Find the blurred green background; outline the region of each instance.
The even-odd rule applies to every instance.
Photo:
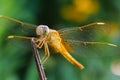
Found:
[[[120,45],[120,4],[120,0],[8,0],[0,0],[0,14],[8,16],[26,22],[37,25],[44,24],[48,25],[50,28],[59,29],[63,28],[64,27],[75,26],[87,24],[92,22],[101,21],[106,22],[111,24],[112,26],[110,30],[110,33],[108,33],[109,39],[109,41],[113,42],[118,45]],[[36,69],[35,62],[33,56],[32,49],[30,41],[18,39],[8,39],[7,36],[10,35],[18,35],[31,36],[35,36],[35,30],[30,29],[26,27],[22,27],[19,25],[4,19],[0,19],[0,80],[39,80],[38,74]],[[120,80],[120,54],[117,55],[117,57],[111,57],[89,58],[85,58],[78,56],[74,57],[77,58],[83,65],[84,63],[85,69],[81,70],[71,64],[64,59],[61,55],[57,54],[52,54],[55,52],[51,52],[51,56],[44,65],[45,70],[46,74],[48,80]],[[114,51],[112,52],[119,53],[119,51],[118,51]],[[106,49],[104,47],[104,54]]]

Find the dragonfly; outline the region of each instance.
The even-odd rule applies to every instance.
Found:
[[[18,38],[30,40],[33,39],[36,45],[36,47],[40,49],[40,48],[44,47],[44,56],[42,60],[43,62],[44,63],[50,56],[49,46],[52,47],[55,52],[59,53],[67,60],[74,65],[81,69],[84,69],[84,66],[78,61],[73,57],[71,56],[70,52],[72,51],[72,47],[71,47],[70,43],[72,44],[83,45],[81,44],[86,45],[105,45],[109,46],[118,47],[117,45],[111,43],[105,42],[88,41],[72,40],[74,39],[70,40],[66,40],[68,39],[64,38],[64,35],[71,34],[70,32],[74,31],[75,32],[77,31],[82,33],[84,30],[88,28],[89,31],[89,28],[93,28],[94,31],[94,26],[101,26],[105,25],[105,23],[103,22],[97,22],[91,23],[87,25],[79,27],[68,28],[64,28],[59,30],[51,29],[46,25],[39,25],[39,26],[27,23],[21,21],[7,16],[1,15],[0,16],[0,17],[11,21],[14,22],[15,22],[23,26],[26,26],[31,28],[36,29],[36,33],[37,37],[33,37],[21,36],[11,35],[7,37],[10,38]],[[66,37],[70,37],[74,38],[74,36],[77,36],[73,34],[72,36],[68,36]],[[95,35],[97,34],[95,33],[94,33]],[[102,34],[101,32],[100,36]],[[91,33],[86,33],[89,34]],[[97,28],[99,27],[95,27]]]

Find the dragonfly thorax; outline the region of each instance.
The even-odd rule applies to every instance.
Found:
[[[41,36],[42,35],[46,36],[47,35],[49,34],[49,27],[46,25],[39,25],[36,29],[36,34]]]

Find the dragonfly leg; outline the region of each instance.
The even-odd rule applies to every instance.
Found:
[[[40,43],[36,44],[37,48],[41,48],[43,46],[44,42],[45,41],[40,41],[38,42]]]
[[[37,48],[41,48],[45,42],[46,41],[46,37],[41,37],[35,41],[37,44]]]
[[[45,53],[45,54],[43,58],[42,59],[42,63],[43,63],[49,58],[50,54],[49,50],[48,45],[47,43],[44,43],[44,47],[45,51],[44,49]]]

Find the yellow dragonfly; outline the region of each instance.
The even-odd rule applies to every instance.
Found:
[[[93,28],[94,31],[94,27],[92,26],[98,25],[96,26],[101,26],[106,24],[102,22],[97,22],[89,24],[84,26],[71,28],[67,28],[58,30],[51,29],[46,25],[41,25],[37,26],[32,24],[26,23],[23,22],[13,18],[6,16],[0,15],[0,17],[5,19],[21,24],[19,25],[30,27],[36,29],[36,35],[39,37],[31,37],[21,36],[17,36],[11,35],[7,37],[10,38],[19,38],[26,39],[30,40],[34,38],[35,44],[36,42],[36,47],[39,48],[45,47],[44,48],[44,52],[45,54],[43,58],[43,62],[44,62],[49,58],[50,54],[48,46],[51,46],[56,52],[61,54],[66,59],[71,63],[76,66],[80,68],[81,69],[85,68],[84,67],[83,65],[70,55],[70,53],[69,53],[72,49],[70,45],[70,43],[74,43],[73,44],[75,43],[77,45],[83,45],[81,44],[88,45],[97,45],[95,44],[106,45],[110,46],[119,47],[116,45],[111,43],[103,42],[97,42],[93,41],[87,42],[88,41],[83,42],[85,41],[73,40],[74,39],[70,40],[67,40],[65,37],[64,39],[64,34],[67,35],[68,38],[70,37],[74,38],[77,35],[79,34],[74,34],[71,36],[66,34],[72,34],[70,33],[71,31],[75,32],[77,31],[82,33],[84,30],[88,28],[89,31],[89,28]],[[99,36],[95,34],[97,33],[95,33],[93,34],[96,36]],[[87,35],[92,33],[86,33]],[[78,37],[78,38],[82,36],[83,35],[79,36]],[[96,27],[96,29],[98,28],[100,27]],[[97,32],[98,34],[100,33],[98,32]],[[102,35],[102,34],[103,33],[99,34]],[[90,37],[92,37],[91,35]]]

